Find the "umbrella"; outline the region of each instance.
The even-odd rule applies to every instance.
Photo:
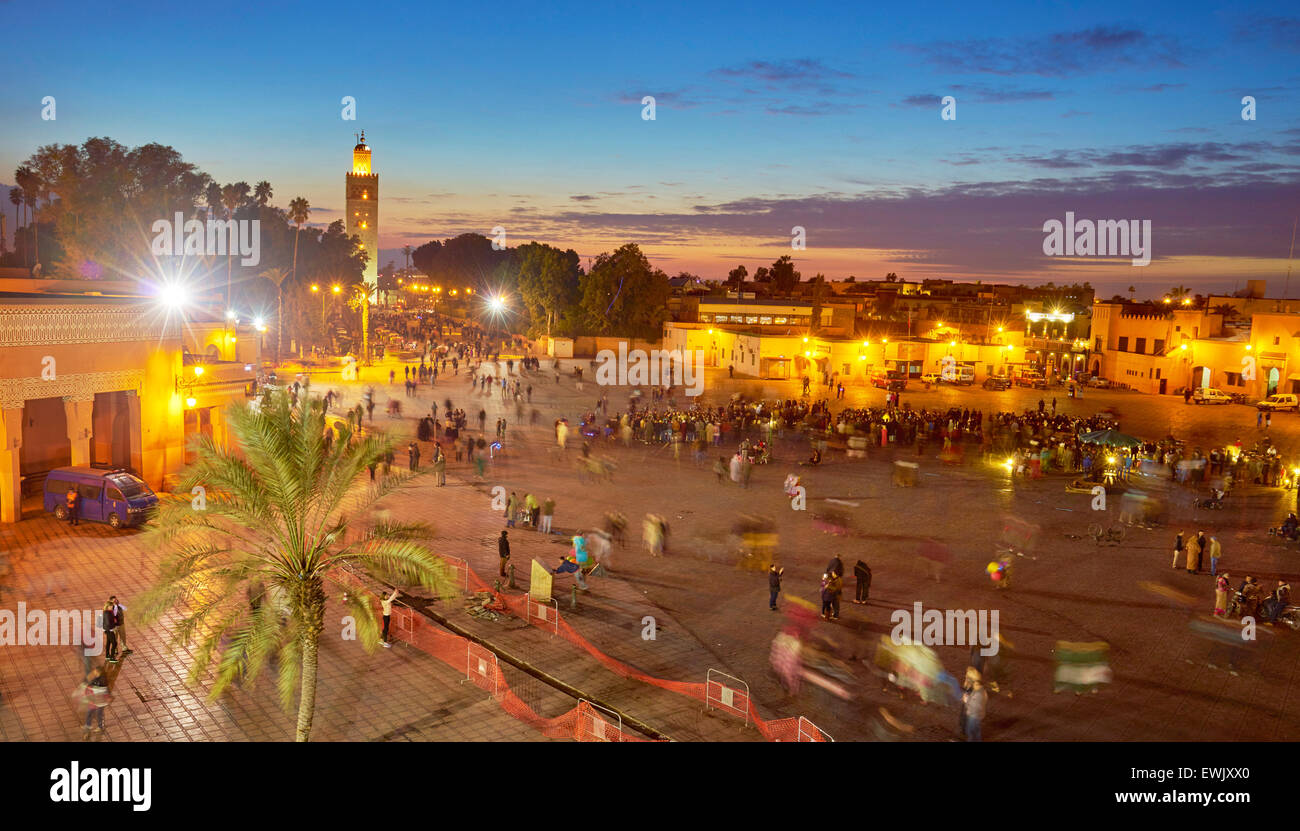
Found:
[[[1102,430],[1083,434],[1080,438],[1081,442],[1120,447],[1136,447],[1142,443],[1139,439],[1119,432],[1113,429]]]

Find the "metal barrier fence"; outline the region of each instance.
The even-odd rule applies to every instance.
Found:
[[[467,641],[466,674],[466,680],[473,681],[475,685],[488,692],[494,699],[498,697],[498,680],[501,676],[499,669],[498,659],[495,653],[476,643]]]
[[[805,717],[799,716],[798,723],[797,742],[832,742],[835,740]]]
[[[578,720],[576,728],[576,739],[580,742],[623,742],[628,740],[623,731],[621,715],[614,711],[584,699],[579,699]],[[603,718],[603,714],[608,714],[612,719]]]
[[[751,701],[747,682],[711,668],[706,672],[706,710],[717,709],[742,717],[748,727],[750,719]],[[734,685],[725,684],[723,679],[729,679]]]
[[[552,629],[554,634],[559,634],[559,618],[558,605],[553,598],[545,602],[536,601],[530,596],[526,596],[527,605],[526,612],[526,621],[531,624],[543,624]]]

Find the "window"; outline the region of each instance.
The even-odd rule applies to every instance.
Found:
[[[774,317],[774,323],[778,325],[784,325],[788,323],[788,317]]]
[[[94,502],[100,499],[102,488],[97,485],[82,484],[77,487],[81,499]]]
[[[773,321],[772,316],[759,316],[759,323],[763,325],[771,325]]]
[[[1146,338],[1137,338],[1136,341],[1135,351],[1139,354],[1145,354],[1146,342]]]
[[[1153,354],[1159,355],[1164,353],[1165,345],[1165,341],[1161,339],[1156,339],[1158,340],[1154,340],[1154,345]]]
[[[1123,352],[1128,352],[1128,342],[1129,340],[1127,336],[1123,337],[1120,337],[1118,343],[1118,351]]]
[[[1161,376],[1161,369],[1157,368],[1155,371],[1155,378],[1160,380]]]
[[[702,322],[711,322],[712,318],[712,315],[708,313],[704,313],[699,315],[699,320]]]
[[[1273,341],[1274,345],[1280,345],[1280,337],[1276,336],[1275,336]]]
[[[1096,340],[1095,351],[1099,352],[1103,351],[1103,340],[1101,337],[1097,337]]]
[[[45,484],[45,491],[48,493],[56,493],[61,494],[66,493],[70,483],[62,480],[52,479],[47,478]]]
[[[107,491],[107,496],[109,500],[124,501],[122,494],[115,488],[109,487]]]

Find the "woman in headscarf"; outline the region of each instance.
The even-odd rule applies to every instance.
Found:
[[[1226,616],[1227,597],[1230,589],[1229,574],[1225,572],[1217,577],[1216,583],[1214,615],[1219,616]]]

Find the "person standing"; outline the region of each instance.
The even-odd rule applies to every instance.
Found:
[[[127,646],[127,641],[125,629],[125,612],[127,607],[119,602],[116,596],[112,596],[108,599],[113,611],[116,638],[119,651],[122,656],[129,654],[132,650]]]
[[[830,572],[830,576],[829,587],[831,591],[831,605],[832,613],[831,620],[838,620],[840,616],[840,603],[843,590],[843,580],[839,573]]]
[[[537,529],[543,533],[551,533],[551,519],[555,514],[555,499],[551,497],[546,497],[546,502],[542,502],[542,515],[541,524]]]
[[[965,713],[965,737],[968,742],[982,742],[982,721],[985,715],[987,703],[987,693],[981,681],[973,678],[970,690],[965,693],[962,700]]]
[[[771,611],[777,611],[777,599],[781,589],[781,581],[784,569],[773,563],[769,569],[769,605]]]
[[[1178,568],[1178,560],[1184,555],[1186,548],[1183,532],[1179,532],[1176,537],[1173,557],[1172,568]]]
[[[102,610],[102,626],[105,637],[105,655],[107,661],[116,663],[118,659],[115,612],[114,614],[112,602],[106,602]]]
[[[512,491],[507,502],[506,511],[506,523],[507,527],[515,527],[515,521],[519,508],[519,502],[516,493]]]
[[[822,620],[830,620],[833,603],[833,592],[831,588],[831,574],[825,573],[820,582],[821,614]]]
[[[390,648],[389,633],[391,618],[392,604],[399,594],[398,589],[394,588],[393,593],[386,598],[381,597],[381,603],[383,623],[382,636],[382,643],[385,648]]]
[[[499,568],[499,575],[506,578],[507,574],[506,570],[510,559],[510,546],[506,530],[502,530],[498,542]]]
[[[1219,575],[1216,580],[1215,601],[1214,615],[1219,616],[1226,616],[1226,610],[1228,593],[1230,589],[1230,576],[1226,571],[1223,575]]]
[[[435,444],[434,469],[436,476],[436,485],[440,487],[446,485],[446,469],[447,461],[446,456],[441,450],[440,444]]]
[[[837,553],[828,564],[826,571],[831,574],[842,577],[844,571],[844,567],[841,559]]]
[[[75,485],[70,486],[66,494],[66,505],[68,516],[69,525],[74,526],[78,525],[79,495]]]
[[[413,441],[408,444],[408,467],[411,472],[418,472],[419,467],[420,453],[419,447],[417,443]]]
[[[869,566],[863,560],[858,560],[855,566],[856,590],[856,597],[854,602],[861,605],[867,603],[872,577],[872,572]]]
[[[1217,565],[1222,556],[1220,544],[1216,537],[1210,537],[1208,545],[1208,554],[1210,559],[1211,569],[1211,576],[1217,575]]]
[[[1193,574],[1197,573],[1200,567],[1201,555],[1206,540],[1203,531],[1198,531],[1198,535],[1189,541],[1187,545],[1186,568],[1187,572]]]
[[[92,722],[98,720],[93,729],[94,733],[102,733],[104,728],[104,711],[111,701],[112,697],[105,674],[101,668],[94,668],[81,688],[82,705],[86,711],[86,715],[84,727],[84,737],[88,738],[92,731]]]

